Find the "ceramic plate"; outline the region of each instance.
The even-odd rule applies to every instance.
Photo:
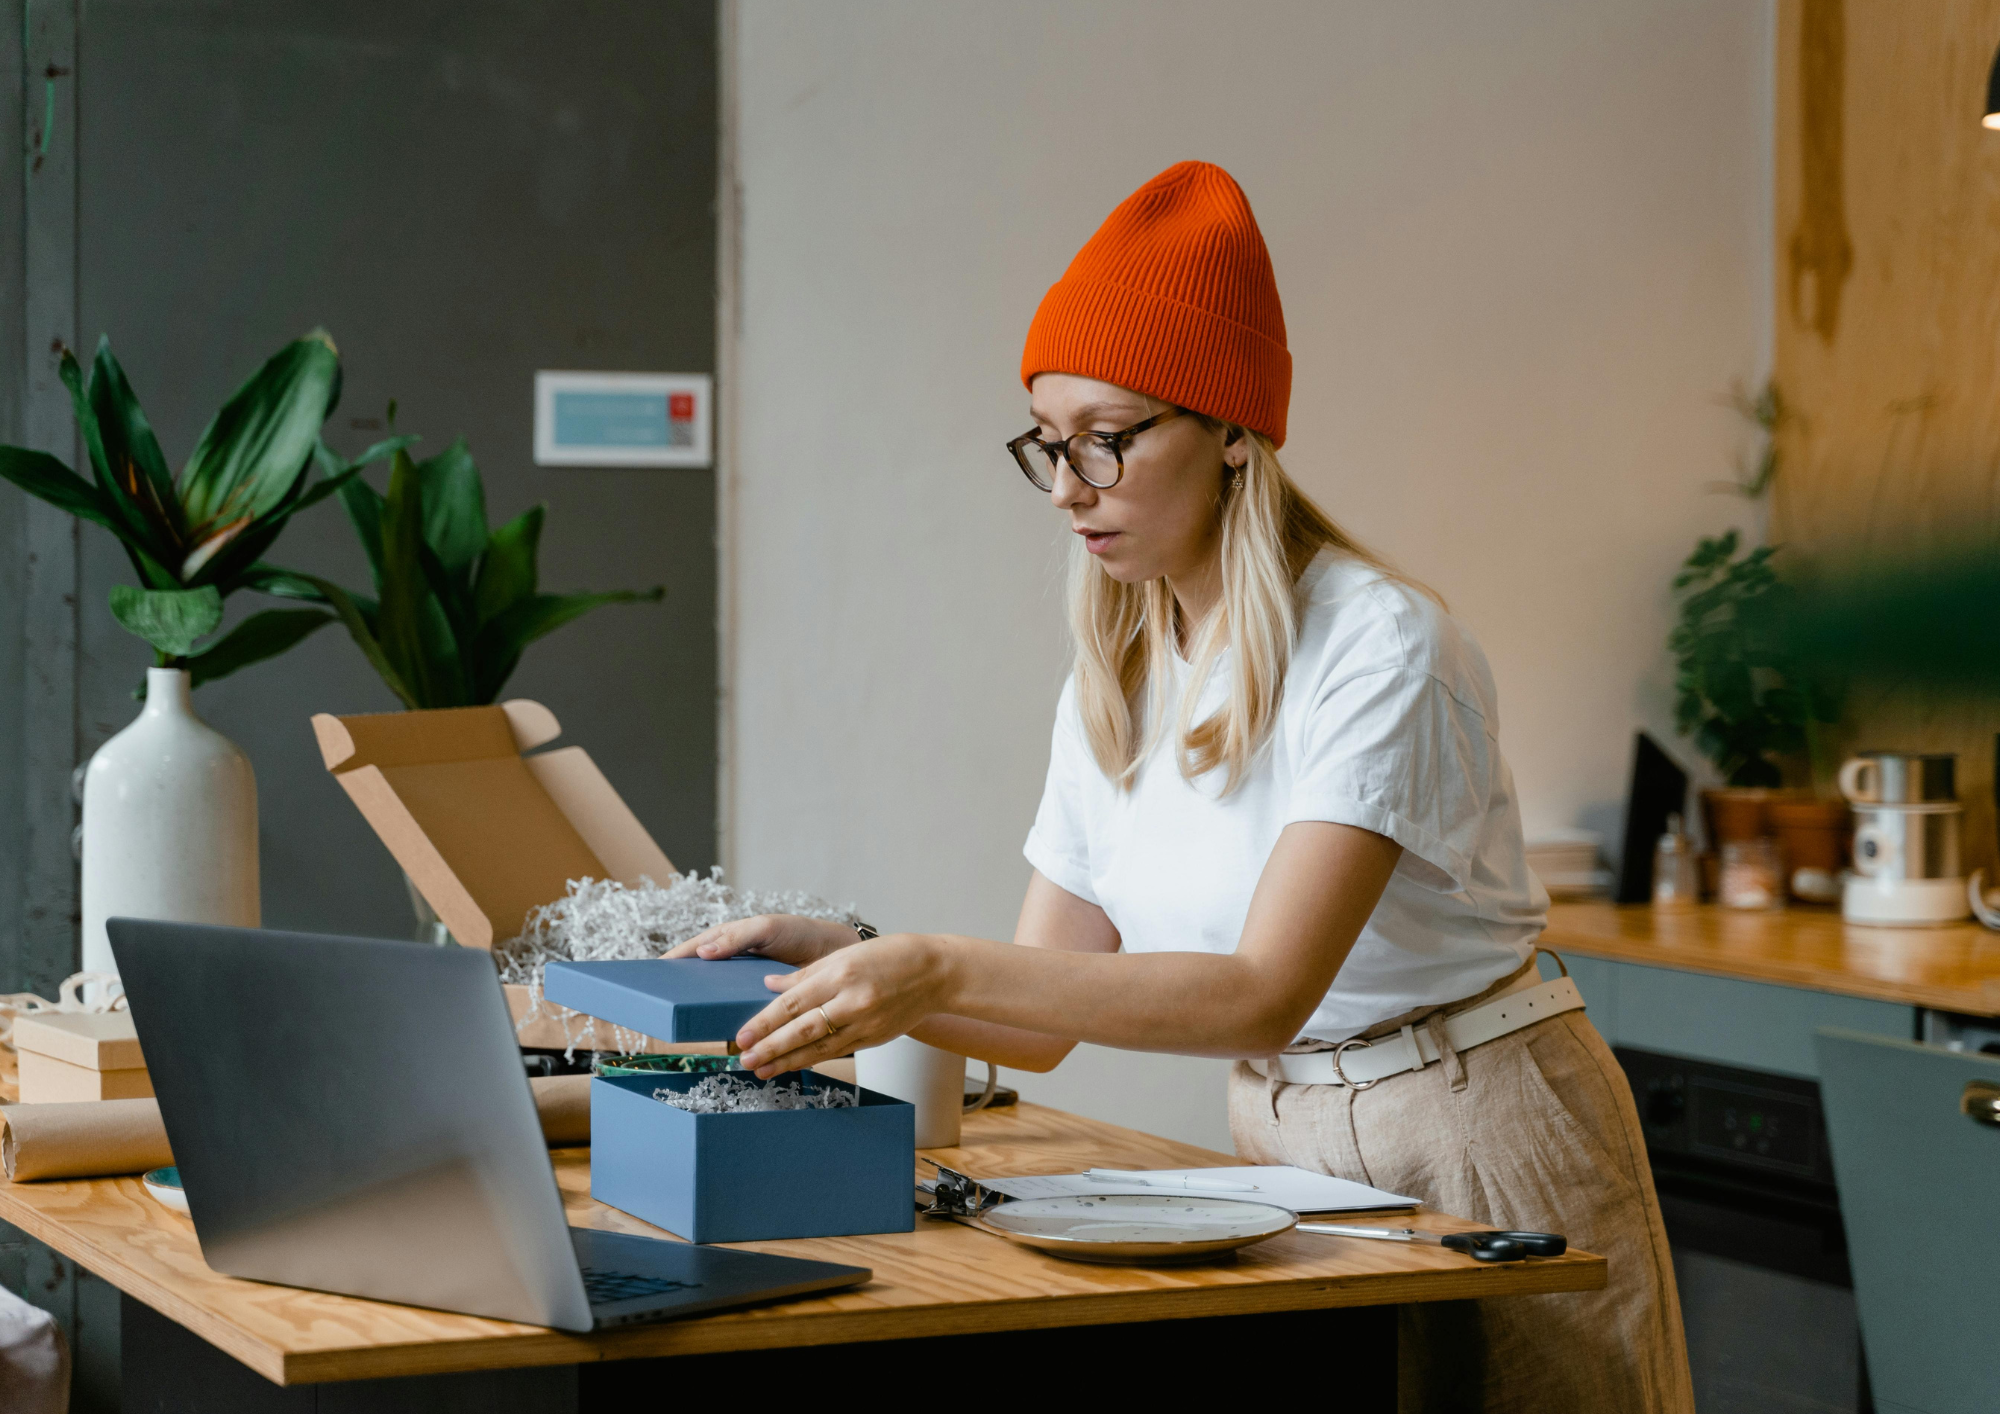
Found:
[[[1194,1260],[1257,1243],[1290,1230],[1298,1223],[1293,1212],[1265,1204],[1205,1196],[1156,1194],[1152,1195],[1072,1195],[1007,1202],[983,1214],[977,1224],[998,1235],[1062,1258],[1109,1263],[1152,1264]]]
[[[144,1174],[142,1180],[147,1191],[158,1201],[170,1209],[184,1214],[188,1212],[188,1205],[177,1167],[165,1167],[152,1170]]]

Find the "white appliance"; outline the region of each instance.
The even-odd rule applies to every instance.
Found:
[[[1842,898],[1844,919],[1851,923],[1880,926],[1929,926],[1957,922],[1968,916],[1967,889],[1959,861],[1962,811],[1955,794],[1955,754],[1877,751],[1862,753],[1844,764],[1839,777],[1840,790],[1855,810],[1854,871],[1845,877]]]

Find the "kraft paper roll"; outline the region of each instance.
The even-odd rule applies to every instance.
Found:
[[[0,1107],[0,1166],[13,1181],[138,1173],[174,1162],[156,1100],[149,1098],[16,1105]]]
[[[544,1136],[551,1147],[585,1146],[591,1142],[590,1103],[591,1076],[586,1075],[530,1078]]]
[[[11,1181],[98,1177],[139,1173],[174,1162],[155,1098],[3,1106],[0,1110],[0,1167]],[[553,1148],[590,1143],[590,1076],[533,1077],[530,1081],[545,1138]]]

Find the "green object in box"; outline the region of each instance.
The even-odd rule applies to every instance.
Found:
[[[683,1074],[708,1074],[742,1069],[735,1056],[700,1053],[669,1053],[663,1054],[626,1056],[615,1060],[597,1060],[593,1065],[593,1074],[599,1076],[631,1076],[660,1073]]]

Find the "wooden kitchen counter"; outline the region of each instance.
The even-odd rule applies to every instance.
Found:
[[[1973,922],[1937,928],[1878,928],[1847,925],[1836,908],[1799,906],[1776,912],[1736,911],[1709,904],[1687,912],[1657,912],[1649,906],[1582,902],[1553,904],[1541,945],[1549,951],[1813,990],[1981,1016],[2000,1016],[2000,935]]]

